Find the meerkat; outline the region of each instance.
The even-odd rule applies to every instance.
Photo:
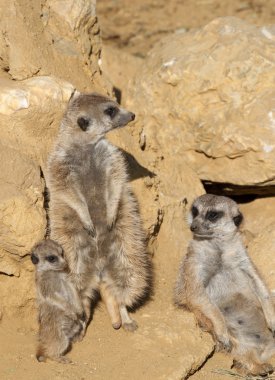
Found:
[[[92,299],[99,292],[107,308],[114,329],[122,328],[133,332],[137,327],[137,323],[128,315],[128,309],[136,306],[148,291],[151,275],[149,258],[146,249],[146,237],[142,225],[137,202],[129,184],[126,164],[120,150],[109,142],[104,136],[108,131],[125,126],[135,118],[134,114],[124,109],[111,99],[95,93],[85,94],[78,93],[71,100],[63,118],[55,147],[48,160],[48,185],[50,196],[49,210],[51,237],[62,245],[70,270],[72,278],[80,292],[87,316],[90,317]]]
[[[244,246],[239,228],[241,224],[243,217],[234,201],[226,197],[207,194],[199,197],[194,201],[189,216],[190,228],[193,234],[193,238],[189,245],[187,254],[183,259],[180,269],[175,291],[175,300],[178,305],[183,306],[194,313],[199,325],[205,330],[211,333],[216,343],[217,350],[222,349],[232,353],[233,359],[233,365],[241,374],[263,375],[273,371],[272,366],[266,362],[275,352],[274,336],[275,328],[275,315],[271,295],[250,259]]]
[[[68,273],[68,267],[64,258],[62,246],[53,241],[48,239],[38,243],[32,250],[31,259],[36,268],[36,274],[35,278],[37,293],[39,332],[38,335],[38,344],[36,356],[37,360],[41,362],[49,358],[58,362],[67,363],[72,362],[64,356],[70,348],[72,342],[82,339],[85,328],[86,321],[84,309],[79,295]]]

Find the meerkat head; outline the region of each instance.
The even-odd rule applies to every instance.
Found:
[[[62,127],[64,129],[69,128],[80,135],[85,135],[92,138],[102,136],[109,131],[113,129],[125,126],[131,121],[135,120],[135,114],[124,109],[117,103],[109,98],[96,93],[85,94],[77,93],[70,101],[65,115],[65,119],[69,123],[64,123]]]
[[[66,262],[64,258],[63,251],[62,247],[53,240],[48,239],[40,242],[33,247],[31,254],[31,261],[36,267],[37,271],[50,271],[48,270],[60,271],[65,270],[67,266]]]
[[[220,196],[210,194],[206,194],[197,198],[193,203],[188,218],[191,230],[194,236],[201,239],[224,238],[234,235],[238,229],[243,219],[241,212],[239,211],[237,203],[228,197]]]

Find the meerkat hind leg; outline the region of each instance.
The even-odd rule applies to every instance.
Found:
[[[104,283],[100,285],[100,292],[102,299],[105,304],[107,308],[107,310],[111,319],[111,322],[114,329],[119,329],[121,326],[122,320],[121,322],[121,317],[118,303],[115,298],[111,293],[106,284],[105,285]]]
[[[125,330],[130,331],[135,331],[138,327],[138,326],[137,322],[130,317],[128,313],[127,309],[125,305],[121,305],[119,309],[120,309],[120,313],[122,322],[122,326]]]
[[[232,368],[234,368],[241,374],[246,376],[249,375],[257,376],[257,375],[261,376],[265,376],[273,372],[274,371],[273,366],[268,363],[264,363],[260,362],[256,359],[256,355],[252,352],[248,352],[247,354],[233,360],[233,363]]]

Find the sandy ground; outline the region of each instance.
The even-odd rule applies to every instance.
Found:
[[[187,374],[185,370],[193,361],[195,356],[200,356],[200,362],[206,356],[211,344],[210,338],[196,329],[193,318],[189,313],[184,316],[179,312],[175,312],[172,306],[166,309],[158,302],[152,302],[138,311],[135,316],[140,326],[136,333],[126,332],[122,329],[117,331],[112,328],[108,317],[102,304],[97,308],[86,335],[82,342],[76,343],[68,356],[74,363],[65,365],[49,361],[45,363],[38,363],[35,357],[36,335],[35,317],[31,318],[27,321],[11,320],[3,320],[0,327],[0,380],[46,380],[50,379],[59,380],[101,380],[110,379],[127,380],[178,379],[185,378]],[[190,336],[180,333],[189,329],[196,330]],[[208,340],[208,345],[204,344]],[[200,344],[203,340],[204,345]]]

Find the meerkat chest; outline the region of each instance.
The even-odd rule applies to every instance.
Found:
[[[216,247],[212,247],[211,244],[205,243],[200,246],[201,247],[196,247],[197,255],[196,254],[197,263],[199,270],[199,276],[202,280],[205,287],[217,286],[221,282],[227,281],[230,282],[234,282],[236,277],[239,277],[237,272],[241,270],[240,267],[238,258],[234,253],[227,255],[223,250]]]
[[[112,155],[108,148],[108,145],[99,142],[99,143],[81,147],[75,152],[73,152],[72,159],[71,168],[72,172],[76,172],[78,179],[81,183],[84,194],[92,196],[103,194],[109,180],[111,169],[115,163],[115,159]]]

